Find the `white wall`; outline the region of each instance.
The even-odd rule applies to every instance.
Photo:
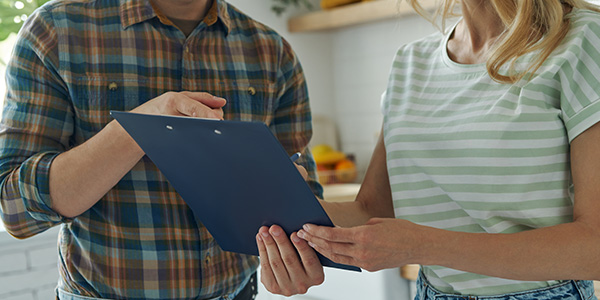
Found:
[[[12,237],[7,232],[0,232],[0,299],[7,300],[46,300],[55,298],[55,294],[54,290],[57,284],[58,278],[58,271],[57,264],[58,260],[57,245],[57,240],[58,228],[56,227],[44,233],[25,240],[18,240]]]
[[[407,17],[372,23],[339,30],[332,34],[333,40],[333,62],[335,118],[340,132],[341,146],[344,152],[356,154],[359,171],[363,173],[366,169],[382,125],[382,116],[380,108],[381,95],[385,90],[392,61],[397,50],[400,46],[435,32],[434,26],[415,14]]]

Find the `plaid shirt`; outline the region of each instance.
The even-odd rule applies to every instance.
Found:
[[[167,19],[155,11],[147,0],[80,0],[50,2],[31,15],[20,33],[7,73],[7,92],[0,135],[1,215],[8,232],[21,239],[32,236],[58,224],[63,224],[59,239],[59,288],[72,293],[93,297],[119,299],[204,299],[233,293],[246,282],[257,266],[257,258],[222,251],[210,235],[152,162],[146,156],[111,190],[88,211],[73,219],[64,219],[52,209],[48,179],[51,162],[59,154],[81,144],[101,130],[111,120],[109,110],[130,110],[168,91],[205,91],[229,100],[224,110],[226,119],[265,122],[288,152],[303,151],[301,163],[307,168],[312,179],[309,183],[317,195],[321,196],[321,188],[315,181],[315,165],[306,147],[312,133],[310,112],[306,84],[299,62],[287,42],[272,30],[253,20],[222,0],[216,0],[207,16],[187,38]]]

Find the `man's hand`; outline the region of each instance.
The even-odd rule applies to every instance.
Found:
[[[324,275],[323,268],[314,250],[305,241],[301,239],[294,232],[289,239],[283,229],[276,225],[274,225],[269,228],[264,226],[260,228],[259,232],[256,237],[260,257],[261,267],[261,281],[267,290],[272,293],[287,296],[306,293],[311,286],[322,284],[324,280]]]
[[[183,116],[196,117],[200,118],[223,119],[223,112],[222,107],[226,104],[226,100],[207,93],[199,92],[186,92],[167,92],[135,108],[132,112],[139,113],[164,115]]]
[[[308,179],[308,173],[306,169],[302,166],[295,163],[294,164],[300,174],[301,174],[305,181]]]

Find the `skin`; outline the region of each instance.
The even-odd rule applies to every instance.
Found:
[[[379,140],[365,178],[356,200],[350,203],[321,203],[337,226],[332,228],[308,224],[288,239],[278,226],[260,228],[257,239],[261,260],[261,279],[268,291],[285,295],[305,293],[309,287],[323,283],[322,265],[314,262],[314,249],[336,262],[358,266],[369,271],[399,267],[407,264],[440,265],[456,269],[497,277],[519,280],[566,280],[570,279],[589,280],[600,279],[600,220],[597,216],[600,211],[600,156],[600,124],[596,124],[575,138],[571,144],[571,168],[575,192],[573,222],[514,234],[493,234],[453,232],[419,225],[403,220],[393,218],[392,200],[385,162],[385,146],[382,139]],[[454,61],[465,64],[484,63],[490,47],[503,30],[496,15],[487,7],[486,0],[462,0],[464,19],[458,26],[448,45],[448,53]]]

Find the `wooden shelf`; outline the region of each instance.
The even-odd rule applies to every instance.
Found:
[[[288,21],[288,30],[291,32],[303,32],[327,30],[339,28],[398,17],[415,13],[411,6],[402,1],[399,6],[397,0],[376,0],[356,3],[343,6],[329,10],[321,10],[290,18]],[[427,0],[420,3],[426,9],[432,9],[436,7],[436,0]]]

